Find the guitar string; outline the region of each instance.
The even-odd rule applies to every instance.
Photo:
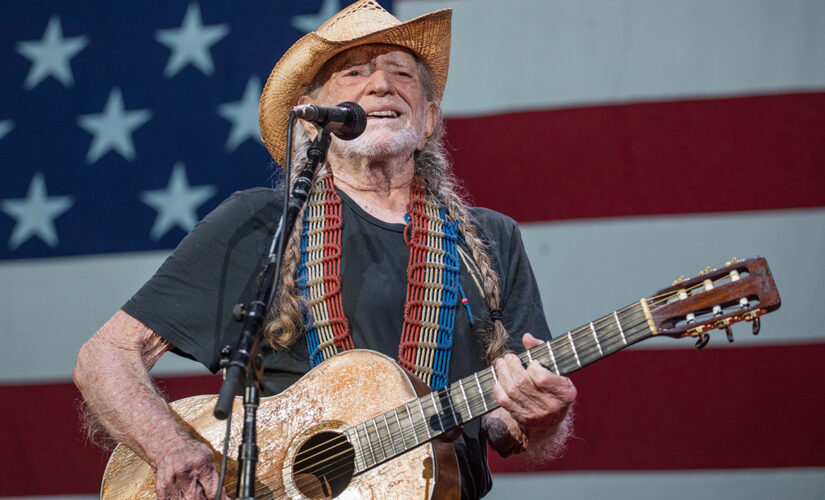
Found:
[[[590,342],[589,338],[591,334],[589,328],[589,324],[569,332],[572,333],[582,332],[582,335],[577,335],[577,338],[587,337],[587,341],[584,343],[577,342],[578,348],[580,350],[589,346]],[[600,322],[614,323],[611,315],[609,315],[594,321],[594,325]],[[675,295],[677,292],[672,291],[661,294],[650,299],[651,300],[657,297],[664,297],[669,298]],[[572,347],[565,350],[554,351],[564,355],[572,352]],[[640,304],[638,302],[617,311],[618,312],[636,307]],[[700,283],[686,290],[689,291],[704,286]],[[567,334],[555,340],[561,340],[563,341]],[[726,279],[726,277],[722,277],[718,281]],[[324,446],[323,442],[317,446]],[[662,301],[655,301],[653,304],[657,303]],[[556,346],[560,348],[564,346]]]
[[[349,474],[349,470],[344,470],[350,467],[351,462],[338,461],[329,464],[316,471],[321,475],[325,475],[327,481],[334,481],[343,475]],[[646,322],[646,318],[644,321],[641,321],[632,325],[631,324],[625,325],[630,329],[634,328],[634,325],[642,325]],[[272,494],[276,494],[283,490],[283,488],[277,488]],[[480,396],[474,396],[473,399],[478,400]],[[373,466],[378,465],[376,462]],[[477,405],[477,401],[473,402]],[[574,366],[571,362],[571,367]],[[286,473],[286,470],[281,471]]]
[[[591,334],[590,325],[588,324],[570,332],[572,338],[575,333],[575,338],[580,340],[582,336],[586,338],[586,342],[573,342],[578,346],[577,351],[585,351],[589,348],[591,343],[595,343],[599,345],[604,343],[598,331],[601,328],[597,329],[596,335],[592,342],[590,340]],[[676,291],[669,291],[656,296],[651,297],[651,303],[650,305],[655,307],[657,304],[669,299],[677,294],[678,290]],[[554,353],[558,352],[559,356],[568,356],[573,350],[572,346],[567,347],[562,345],[563,346],[556,346],[557,349],[554,349]],[[601,323],[608,323],[612,324],[614,321],[612,314],[593,321],[594,326]],[[374,433],[370,430],[369,426],[365,426],[365,432],[368,433],[370,439],[376,435],[380,438],[380,432]],[[617,313],[641,306],[638,302],[617,311]],[[685,290],[691,291],[700,287],[704,286],[703,283],[699,283]],[[388,428],[388,438],[393,446],[394,444],[392,431]],[[327,446],[328,442],[322,442],[315,446],[318,447],[323,447]],[[726,275],[716,280],[716,283],[727,279],[727,275]],[[434,408],[434,404],[429,402],[429,398],[426,401],[428,407]],[[521,360],[527,364],[525,358],[526,354],[521,354]],[[616,328],[611,332],[604,333],[601,335],[615,334]],[[567,334],[566,334],[556,340],[560,340],[563,342]],[[380,417],[386,417],[386,412],[373,419],[374,420]],[[315,455],[311,455],[305,459],[309,459]]]
[[[331,469],[328,471],[324,470],[320,470],[317,472],[325,473],[326,479],[328,481],[334,481],[338,478],[342,476],[342,474],[349,474],[349,470],[340,470],[343,468],[349,468],[351,462],[347,461],[337,461],[339,462],[332,463],[325,467]],[[271,493],[276,494],[280,491],[283,491],[283,488],[278,488]],[[644,325],[644,322],[639,323]],[[374,465],[378,465],[377,463]]]
[[[318,468],[315,472],[317,472],[326,477],[328,481],[332,480],[333,481],[343,474],[349,474],[349,470],[342,470],[339,472],[340,469],[348,469],[351,463],[349,460],[345,461],[339,460]],[[393,456],[387,456],[385,445],[379,448],[384,459],[377,461],[369,468],[373,467],[390,459],[398,454],[393,451]],[[646,323],[646,317],[643,318],[643,314],[634,313],[633,315],[642,319],[641,321],[633,324],[625,324],[629,330]],[[484,396],[482,395],[469,398],[470,402],[476,406],[478,406],[478,400]],[[367,432],[368,436],[368,446],[374,447],[371,442],[375,435],[373,432]],[[417,440],[417,430],[421,428],[421,426],[417,424],[413,426],[412,431]],[[327,458],[325,460],[329,460],[350,452],[348,449],[347,451]],[[571,362],[569,364],[574,371],[578,366]],[[362,452],[364,456],[364,463],[367,464],[366,454]],[[282,469],[282,473],[288,471],[289,467]],[[428,404],[429,409],[434,409],[434,405]],[[407,434],[406,430],[402,428],[402,433]],[[583,354],[587,354],[589,353],[582,350]],[[625,316],[626,323],[628,318],[629,317]],[[398,439],[391,441],[394,443]],[[341,444],[351,444],[347,442]],[[391,439],[393,437],[387,436]],[[617,345],[619,342],[615,342]],[[544,346],[546,349],[546,344]],[[485,380],[486,382],[490,380]]]
[[[373,418],[353,427],[357,427],[363,425],[369,441],[372,441],[377,435],[379,440],[383,437],[379,431],[373,431],[368,424],[381,418],[385,418],[387,414],[395,410],[390,410],[392,411],[380,414]],[[305,456],[300,460],[296,461],[294,465],[297,466],[303,462],[307,461],[324,452],[324,450],[329,449],[329,445],[335,438],[320,443],[303,451],[303,453],[309,452],[317,448],[323,448],[321,451],[313,455]],[[393,448],[397,440],[394,435],[398,436],[398,432],[392,432],[389,424],[384,428],[387,428],[387,438]],[[422,397],[422,403],[426,403],[427,408],[434,411],[436,411],[435,404],[431,401],[432,397],[428,395]],[[579,350],[581,350],[583,355],[587,354],[586,350],[589,346],[579,343]],[[401,432],[402,442],[406,441],[406,435],[404,432],[403,428],[398,428]],[[543,354],[538,353],[543,349],[538,349],[537,356],[546,356],[550,352]],[[450,391],[445,391],[448,396],[451,400],[456,399],[450,395]],[[406,412],[409,413],[408,403],[404,405]],[[560,352],[560,356],[565,356],[564,352]],[[546,349],[547,348],[546,344],[541,345]],[[418,442],[417,436],[415,436],[415,442]],[[634,306],[628,306],[626,309],[632,308]],[[586,335],[590,336],[589,329]],[[392,425],[392,427],[400,427],[397,425]],[[584,337],[584,335],[579,335],[578,337]],[[559,338],[563,340],[565,336]],[[526,359],[522,359],[522,361],[526,361]],[[373,425],[378,425],[377,422]]]
[[[587,342],[575,342],[580,351],[588,348],[590,344],[590,337],[592,337],[588,325],[587,327],[583,327],[572,332],[573,333],[577,332],[580,330],[584,333],[575,337],[576,339],[587,338]],[[374,418],[357,425],[364,425],[366,432],[372,437],[380,435],[371,430],[367,424],[373,420],[377,420],[392,412],[393,410],[380,414]],[[435,408],[429,395],[421,396],[422,404],[429,409]],[[564,356],[573,351],[569,348],[566,350],[561,347],[565,346],[556,346],[553,353],[559,353],[560,356]],[[613,323],[614,321],[612,315],[594,321],[594,325],[599,322],[608,323]],[[322,442],[304,451],[310,451],[314,448],[317,448],[327,446],[328,442]],[[618,310],[617,313],[639,306],[639,304],[637,303]],[[559,341],[566,343],[567,334],[566,334],[551,342]],[[407,407],[413,402],[409,402],[404,405],[406,412],[412,414]],[[638,312],[633,315],[643,314],[640,309]],[[546,349],[546,344],[543,344],[537,347],[542,347]],[[484,377],[483,371],[479,373],[480,377]],[[602,334],[606,337],[610,332]],[[626,321],[631,317],[625,316]],[[600,342],[604,343],[600,338]],[[393,427],[397,427],[397,425],[393,425]],[[613,331],[618,331],[617,329]]]
[[[342,455],[338,454],[325,458],[324,460],[317,463],[315,468],[317,473],[326,474],[329,479],[330,477],[329,472],[336,472],[336,467],[340,467],[336,461],[323,466],[316,466],[325,461],[331,460]],[[646,318],[642,318],[642,315],[635,311],[631,316],[623,315],[625,320],[626,327],[630,330],[634,329],[638,325],[642,325],[646,322]],[[393,450],[392,457],[389,456],[385,447],[382,442],[379,448],[382,458],[381,463],[393,457],[398,454]],[[371,443],[377,434],[369,431],[369,427],[365,426],[368,444],[366,445],[372,448],[377,448]],[[479,396],[473,396],[472,398],[468,398],[468,402],[478,407],[478,401],[483,395]],[[417,436],[418,434],[418,430],[422,427],[419,425],[414,425],[412,430],[416,443],[418,440]],[[397,437],[393,437],[392,431],[389,431],[387,437],[390,441],[391,446],[397,442]],[[629,324],[628,319],[635,316],[641,319],[638,323]],[[583,356],[587,356],[592,350],[595,355],[595,350],[591,349],[580,349]],[[429,410],[437,410],[432,403],[426,404]],[[405,437],[405,439],[408,432],[402,425],[401,432]],[[345,462],[342,467],[349,467],[349,461]],[[537,353],[537,356],[546,356],[549,352],[545,354]],[[367,464],[366,455],[362,452],[365,458],[363,463]],[[575,369],[571,361],[569,364],[572,369]],[[377,459],[373,466],[377,465],[379,461]],[[341,442],[341,444],[350,444],[346,442]],[[344,453],[351,453],[348,449]],[[613,347],[612,343],[607,347]],[[286,472],[285,468],[282,472]],[[618,344],[618,341],[613,343]],[[546,345],[544,345],[544,346],[546,350]],[[489,380],[485,380],[486,383]],[[296,467],[298,464],[296,461]]]
[[[603,334],[606,338],[610,333],[611,335],[605,343],[603,339],[599,339],[601,333],[597,330],[592,342],[589,340],[583,343],[576,343],[574,339],[580,339],[583,337],[593,337],[589,324],[569,332],[570,337],[573,341],[573,345],[577,345],[576,352],[581,353],[581,357],[586,357],[590,352],[595,353],[590,344],[595,344],[597,339],[603,350],[606,345],[609,351],[613,344],[618,344],[618,342],[610,342],[617,337],[615,337],[615,332],[620,330],[614,327],[613,332],[606,332]],[[398,432],[394,433],[388,426],[388,430],[387,437],[390,441],[390,445],[392,449],[392,456],[388,457],[387,455],[386,448],[381,440],[380,442],[380,451],[384,458],[379,462],[382,463],[400,454],[395,451],[395,445],[398,439],[392,436],[398,436]],[[377,436],[380,441],[381,435],[377,430],[374,434],[365,423],[375,420],[379,417],[385,416],[387,414],[381,414],[366,422],[358,425],[364,425],[364,428],[368,443],[368,445],[371,449],[375,447],[372,443],[373,438]],[[655,306],[658,306],[671,297],[675,296],[677,292],[667,292],[651,298],[650,307],[652,311]],[[632,325],[625,325],[628,330],[632,330],[637,326],[643,325],[646,321],[646,316],[642,313],[640,316],[639,311],[635,311],[629,316],[625,315],[624,317],[625,321],[635,316],[635,317],[644,316],[644,320]],[[432,398],[424,395],[422,403],[426,403],[426,406],[431,410],[437,413],[436,403],[429,400]],[[418,431],[422,425],[414,423],[411,427],[410,430],[415,442],[418,443]],[[572,346],[565,350],[559,349],[558,353],[560,357],[565,357],[570,361],[569,354],[574,352]],[[466,399],[467,403],[477,406],[479,399],[484,398],[483,393],[478,396],[473,396]],[[536,351],[547,350],[545,354],[536,353],[536,356],[546,356],[549,352],[551,348],[546,345],[548,344],[541,344]],[[406,441],[406,437],[409,432],[402,426],[398,426],[398,430],[403,441]],[[596,323],[612,322],[612,316],[606,316],[593,322],[595,326]],[[568,371],[561,369],[560,373],[570,373],[578,368],[578,362],[573,367],[571,362],[570,364],[572,369]],[[635,303],[616,312],[625,311],[638,306],[641,310],[639,303]],[[487,383],[492,374],[488,369],[488,373],[480,375],[485,378],[484,382]],[[333,459],[342,454],[341,453],[328,457],[318,463]],[[446,396],[451,400],[456,400],[459,398],[453,398],[449,390],[446,392]],[[344,435],[344,440],[339,439],[341,445],[350,444]],[[704,285],[700,283],[686,290],[691,291]],[[441,431],[436,431],[438,436],[439,435],[449,429],[456,427],[453,425],[448,428]],[[328,440],[327,442],[316,445],[316,447],[323,446],[333,440]],[[366,454],[362,451],[362,455],[364,455],[364,464],[367,465]],[[304,458],[305,461],[317,455],[317,454]],[[727,279],[727,276],[718,279],[716,282]],[[555,340],[564,340],[565,335]],[[344,465],[345,467],[349,467],[349,460]],[[522,362],[526,362],[528,360],[523,358],[524,354],[522,356]],[[409,412],[408,404],[404,405],[408,412]],[[428,426],[425,421],[424,425],[426,431]],[[374,466],[378,465],[379,461],[375,461]],[[422,444],[430,440],[429,439],[420,443],[418,444]],[[415,446],[411,447],[407,447],[407,451]],[[353,446],[352,453],[356,453]],[[349,449],[343,453],[350,453]],[[472,417],[472,411],[470,408],[470,414]],[[361,436],[357,436],[359,441]],[[456,423],[455,418],[452,422]],[[554,353],[557,351],[553,348]],[[284,472],[286,468],[281,471]]]
[[[395,447],[399,437],[404,444],[408,434],[412,433],[413,442],[418,443],[418,432],[421,428],[421,424],[414,423],[409,432],[404,426],[392,425],[386,425],[387,430],[386,437],[392,450],[393,456],[397,455]],[[377,430],[374,432],[368,424],[372,422],[377,425],[375,421],[386,416],[386,414],[381,414],[355,427],[363,426],[365,435],[369,446],[374,455],[374,448],[379,450],[381,456],[386,457],[387,453],[386,447],[383,441],[384,436]],[[302,451],[304,454],[316,448],[324,448],[317,453],[302,457],[302,459],[295,462],[294,467],[302,466],[305,462],[310,461],[319,455],[335,448],[343,444],[350,444],[345,442],[331,446],[329,445],[335,440],[341,441],[340,435],[334,438]],[[580,352],[582,357],[587,357],[591,352],[595,355],[595,350],[586,345],[578,343]],[[424,396],[423,403],[426,403],[427,409],[435,413],[439,413],[434,403],[431,401],[432,397],[428,396]],[[536,357],[545,357],[550,353],[545,343],[536,352]],[[633,317],[642,317],[638,312],[634,312],[631,316],[623,315],[628,328],[632,329],[636,326],[627,324],[629,319]],[[445,391],[445,394],[441,394],[439,399],[445,396],[452,400],[460,402],[458,398],[452,396],[449,391]],[[479,396],[473,396],[473,398],[467,398],[466,402],[477,406]],[[607,342],[601,342],[602,346],[611,349],[614,345]],[[489,378],[489,374],[486,378],[483,373],[479,379],[484,379],[485,385]],[[452,424],[445,429],[436,433],[443,432],[456,426]],[[577,335],[578,338],[591,335],[588,329],[587,334]],[[328,457],[318,462],[318,464],[335,457]],[[457,423],[457,420],[451,416],[453,424]],[[377,436],[379,445],[373,444]],[[564,352],[560,352],[560,356],[565,356]],[[538,351],[547,350],[545,354]],[[572,361],[569,363],[573,369]],[[527,359],[522,359],[526,364]],[[470,410],[471,415],[472,417],[472,410]],[[643,320],[640,324],[644,324]],[[605,332],[604,336],[608,336]],[[427,425],[425,421],[423,425]],[[634,307],[630,306],[627,309]],[[618,341],[613,344],[618,344]],[[563,370],[563,372],[570,373]],[[402,449],[404,448],[402,443]]]

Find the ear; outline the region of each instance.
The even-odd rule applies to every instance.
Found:
[[[303,120],[299,120],[301,125],[304,129],[310,140],[315,140],[317,133],[317,129],[313,124]],[[314,100],[310,96],[304,95],[298,99],[297,103],[298,105],[311,104],[316,104]]]
[[[427,108],[425,112],[425,124],[424,133],[417,146],[417,150],[422,150],[427,141],[432,134],[441,115],[439,106],[434,101],[427,101]]]

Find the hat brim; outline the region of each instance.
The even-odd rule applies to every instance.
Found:
[[[285,155],[287,122],[290,111],[326,62],[339,53],[357,46],[372,44],[389,44],[406,48],[418,56],[430,69],[433,74],[437,100],[441,99],[446,83],[449,66],[452,9],[445,9],[430,13],[392,27],[385,28],[361,37],[343,41],[330,41],[314,33],[307,34],[290,47],[273,69],[263,90],[259,110],[259,121],[262,138],[268,150],[277,163],[284,165]]]

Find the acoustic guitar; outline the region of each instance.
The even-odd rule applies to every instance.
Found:
[[[258,415],[259,462],[257,467],[255,497],[267,499],[317,499],[460,498],[460,480],[452,444],[435,438],[498,407],[492,391],[498,375],[492,366],[433,392],[386,356],[369,350],[351,350],[339,354],[318,365],[282,394],[261,399]],[[759,331],[759,317],[780,307],[780,297],[764,257],[739,261],[735,259],[719,270],[707,269],[694,279],[679,279],[667,288],[520,354],[523,364],[536,360],[556,374],[566,375],[643,340],[660,336],[697,338],[697,348],[705,347],[710,329],[724,329],[732,342],[730,326],[739,321],[751,321],[754,335]],[[122,444],[115,448],[103,476],[101,499],[133,499],[154,498],[154,474],[148,464]],[[217,450],[222,450],[226,424],[211,416],[217,396],[196,396],[171,403],[172,412],[195,438]],[[237,456],[242,424],[242,405],[238,397],[233,410],[230,456]],[[236,478],[237,462],[229,459],[227,478]],[[234,495],[235,483],[227,482],[226,491]],[[215,450],[216,467],[221,455]]]

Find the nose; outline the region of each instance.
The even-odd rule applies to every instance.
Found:
[[[394,86],[386,71],[380,69],[373,72],[370,76],[365,89],[365,93],[372,94],[380,96],[392,93],[394,92]]]

